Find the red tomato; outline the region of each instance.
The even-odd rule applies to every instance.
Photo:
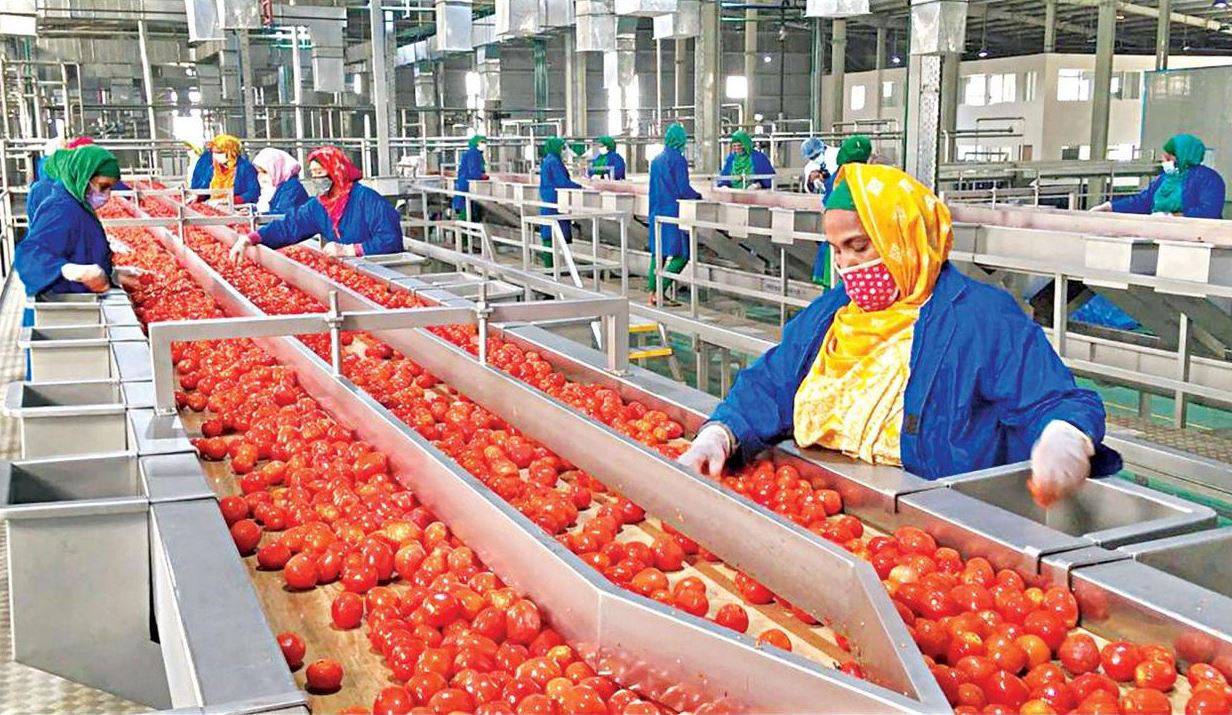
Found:
[[[359,626],[364,612],[364,603],[362,598],[355,593],[344,591],[335,598],[331,605],[331,613],[333,624],[340,629],[352,629]]]
[[[1188,668],[1186,674],[1187,678],[1192,686],[1196,686],[1201,682],[1210,680],[1220,684],[1227,684],[1226,676],[1212,665],[1205,663],[1193,663]]]
[[[1195,690],[1185,705],[1185,715],[1229,715],[1232,711],[1227,697],[1219,691],[1207,688]]]
[[[250,555],[256,550],[261,538],[261,528],[252,519],[243,519],[231,525],[230,532],[233,540],[242,557]]]
[[[989,703],[1002,705],[1012,708],[1017,708],[1027,701],[1029,694],[1028,688],[1020,678],[999,669],[986,680],[984,690]]]
[[[1102,665],[1105,673],[1114,680],[1121,682],[1133,680],[1135,669],[1142,659],[1138,647],[1128,642],[1119,641],[1106,644],[1100,654]]]
[[[530,644],[539,634],[542,629],[542,620],[537,607],[533,602],[521,598],[506,610],[505,626],[507,639],[512,643],[526,645]]]
[[[376,568],[366,563],[360,563],[352,567],[345,567],[340,578],[346,591],[361,594],[365,593],[378,584],[378,573]]]
[[[1087,634],[1077,633],[1066,637],[1058,650],[1058,656],[1062,664],[1071,674],[1078,675],[1094,671],[1100,666],[1100,652],[1095,640]]]
[[[439,673],[432,671],[423,671],[415,674],[408,680],[406,686],[418,705],[426,706],[434,695],[448,686],[447,680]]]
[[[704,592],[700,592],[690,590],[684,591],[674,597],[674,605],[687,613],[700,617],[704,617],[709,610],[709,602]]]
[[[428,704],[436,715],[446,715],[453,712],[468,712],[473,710],[472,698],[464,690],[457,688],[446,688],[439,691],[431,697]]]
[[[307,553],[295,554],[286,564],[283,573],[287,586],[296,590],[306,590],[314,588],[318,583],[317,561]]]
[[[1139,688],[1130,690],[1121,697],[1120,702],[1122,715],[1166,715],[1171,713],[1171,704],[1166,695],[1158,690]]]
[[[749,624],[748,614],[742,606],[732,603],[722,605],[715,614],[715,622],[720,625],[742,633],[746,632]]]
[[[1164,660],[1144,660],[1136,666],[1134,673],[1134,680],[1138,688],[1153,689],[1165,692],[1171,690],[1177,678],[1177,674],[1174,664]]]
[[[1059,648],[1066,635],[1066,627],[1056,616],[1049,612],[1043,611],[1035,611],[1028,614],[1023,623],[1025,629],[1028,633],[1039,636],[1048,646],[1054,652]]]
[[[283,568],[292,556],[291,551],[286,545],[279,541],[277,541],[261,547],[257,552],[257,559],[260,568],[264,570],[279,570]]]
[[[762,632],[757,638],[758,645],[770,645],[788,651],[792,650],[791,642],[787,634],[780,630],[772,628]]]
[[[222,498],[219,503],[221,512],[228,527],[241,520],[246,519],[249,515],[249,510],[247,502],[242,498],[238,496],[228,496]]]
[[[757,605],[766,604],[770,602],[773,598],[773,593],[767,588],[758,582],[742,572],[737,572],[735,579],[735,583],[742,597],[746,602]]]
[[[303,658],[306,652],[306,647],[304,642],[300,636],[293,632],[288,631],[278,634],[277,641],[287,663],[289,668],[293,671],[299,668],[303,663]]]
[[[326,694],[336,692],[340,689],[343,677],[343,668],[339,663],[331,659],[321,659],[314,662],[307,667],[306,673],[307,687],[309,691],[318,694]]]
[[[413,696],[406,688],[399,686],[390,686],[382,689],[373,702],[372,715],[407,715],[413,707],[415,701]]]

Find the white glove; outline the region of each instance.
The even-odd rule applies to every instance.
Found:
[[[247,234],[239,236],[232,246],[229,252],[229,257],[232,262],[237,265],[243,262],[246,249],[252,244]]]
[[[105,292],[111,285],[107,275],[99,265],[93,264],[82,264],[66,263],[61,270],[61,274],[66,280],[83,283],[91,291],[97,293]]]
[[[1031,454],[1031,476],[1028,482],[1028,487],[1037,503],[1044,507],[1058,500],[1065,498],[1080,488],[1091,472],[1090,459],[1095,453],[1093,442],[1087,435],[1070,423],[1060,420],[1054,420],[1048,423],[1033,447]]]
[[[146,275],[150,272],[135,266],[117,266],[113,268],[112,277],[114,282],[125,288],[130,288],[138,285],[142,276]]]
[[[1110,201],[1106,201],[1089,209],[1092,212],[1112,212],[1112,205]]]
[[[726,429],[718,424],[708,424],[698,433],[688,450],[678,458],[678,462],[702,474],[716,479],[720,476],[724,465],[731,453],[733,445]]]
[[[356,249],[357,244],[347,244],[332,241],[324,243],[323,252],[327,255],[335,258],[346,257],[353,257],[359,255]]]

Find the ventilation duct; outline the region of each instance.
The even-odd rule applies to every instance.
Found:
[[[223,30],[258,29],[262,27],[260,4],[249,0],[184,0],[189,32],[189,41],[193,42],[223,39]]]
[[[642,17],[652,17],[677,12],[677,0],[615,0],[614,6],[616,15]]]
[[[114,65],[124,65],[126,71],[132,72],[131,66],[140,64],[141,60],[137,43],[131,39],[122,38],[52,38],[42,37],[37,39],[35,45],[41,56],[53,56],[59,61],[76,63],[98,67]],[[147,45],[151,65],[166,65],[193,61],[193,57],[188,48],[176,40],[150,39]]]
[[[498,38],[502,40],[532,36],[540,33],[544,29],[543,20],[543,8],[539,0],[496,0],[495,25]]]
[[[34,0],[6,0],[0,11],[0,38],[6,35],[21,36],[36,36],[36,28],[35,5]]]
[[[548,28],[568,27],[575,23],[575,5],[574,0],[540,0],[542,8],[543,25]]]
[[[435,108],[437,104],[436,97],[435,76],[431,64],[426,62],[421,62],[414,65],[414,95],[417,108]]]
[[[701,27],[700,12],[700,0],[677,0],[677,10],[673,13],[656,16],[653,20],[654,32],[653,36],[655,40],[676,39],[684,39],[699,36]]]
[[[347,92],[345,80],[343,35],[346,19],[346,8],[301,5],[293,6],[275,4],[274,24],[283,27],[295,26],[306,27],[311,44],[311,53],[313,80],[313,90],[319,92]]]
[[[498,40],[496,30],[495,15],[489,15],[481,18],[474,18],[472,28],[472,48],[478,48],[496,43]]]
[[[616,50],[616,17],[613,11],[612,0],[576,0],[576,50],[580,52],[610,52]]]
[[[501,78],[499,54],[489,53],[478,62],[476,68],[480,78],[480,90],[481,96],[486,106],[491,106],[499,102],[501,98]]]
[[[472,25],[473,11],[471,0],[435,0],[435,14],[436,34],[434,35],[435,49],[442,53],[467,52],[473,49]]]
[[[951,53],[962,53],[965,47],[967,12],[968,6],[966,0],[913,0],[911,8],[911,33],[910,54],[915,56]]]
[[[871,12],[869,0],[807,0],[805,12],[805,17],[838,18],[844,18],[870,14]]]

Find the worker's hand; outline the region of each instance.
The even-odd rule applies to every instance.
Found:
[[[144,276],[150,275],[149,271],[143,269],[135,266],[117,266],[113,268],[112,277],[114,282],[127,290],[132,290],[140,285]]]
[[[731,440],[726,429],[718,424],[708,424],[698,433],[688,450],[678,458],[679,463],[707,476],[718,478],[732,450]]]
[[[1090,209],[1091,212],[1112,212],[1112,205],[1110,201],[1106,201],[1102,203],[1095,206]]]
[[[347,244],[331,241],[325,244],[322,251],[327,255],[336,258],[362,256],[363,252],[360,244]]]
[[[110,282],[106,273],[98,264],[82,264],[66,263],[61,270],[62,276],[67,280],[84,284],[91,291],[97,293],[105,292],[110,286]]]
[[[248,235],[240,235],[233,244],[229,252],[229,258],[234,264],[238,265],[243,262],[246,250],[250,245],[254,245]]]
[[[1033,447],[1031,454],[1031,476],[1028,481],[1028,487],[1035,500],[1042,508],[1067,497],[1082,487],[1091,470],[1090,459],[1095,453],[1093,442],[1086,434],[1070,423],[1060,420],[1054,420],[1048,423]]]

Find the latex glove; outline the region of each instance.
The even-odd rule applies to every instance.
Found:
[[[719,424],[708,424],[698,433],[688,450],[677,459],[679,463],[704,475],[717,478],[721,475],[723,467],[731,453],[733,445],[726,429]]]
[[[362,246],[359,244],[347,244],[331,241],[326,243],[323,248],[323,252],[327,255],[336,258],[363,256]]]
[[[1031,454],[1031,476],[1028,482],[1028,487],[1034,499],[1040,506],[1045,507],[1058,500],[1066,498],[1081,487],[1091,471],[1090,460],[1095,451],[1092,440],[1074,425],[1061,420],[1054,420],[1048,423],[1033,447]]]
[[[1090,209],[1091,212],[1112,212],[1112,205],[1110,201],[1106,201]]]
[[[105,292],[111,285],[107,275],[99,265],[93,264],[82,264],[66,263],[61,270],[62,275],[66,280],[83,283],[91,291],[97,293]]]
[[[257,245],[260,241],[260,234],[256,231],[251,231],[246,234],[240,235],[233,244],[229,252],[229,257],[232,262],[238,265],[243,260],[246,248],[251,245]]]
[[[143,277],[150,274],[150,272],[135,266],[116,266],[113,270],[112,275],[114,282],[126,289],[131,289],[136,287],[140,284]]]

